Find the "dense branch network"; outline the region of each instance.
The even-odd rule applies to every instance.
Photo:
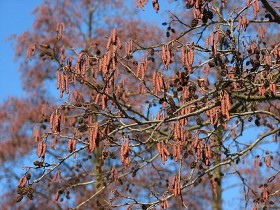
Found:
[[[162,210],[173,204],[168,202],[173,197],[178,197],[184,207],[188,206],[183,194],[191,187],[208,180],[213,196],[217,195],[218,180],[213,175],[216,168],[237,165],[239,160],[247,155],[268,137],[278,138],[280,120],[277,113],[270,109],[263,108],[262,103],[267,104],[280,99],[279,89],[280,67],[280,42],[268,47],[263,41],[267,33],[262,24],[268,21],[256,19],[260,11],[259,0],[248,1],[240,11],[233,11],[228,17],[224,16],[212,1],[196,1],[186,0],[187,7],[193,11],[193,20],[189,26],[174,14],[170,13],[172,22],[162,24],[169,25],[167,36],[171,36],[168,42],[163,42],[145,46],[132,39],[122,40],[116,27],[107,38],[107,44],[103,46],[96,43],[79,53],[73,48],[67,48],[63,43],[63,34],[67,27],[62,23],[58,23],[56,41],[51,45],[40,43],[32,43],[28,49],[27,56],[31,59],[37,51],[52,58],[60,66],[57,70],[57,85],[61,98],[68,94],[68,101],[54,109],[46,104],[42,108],[42,116],[47,122],[48,133],[35,127],[33,135],[38,145],[37,155],[41,159],[34,162],[34,166],[26,167],[28,173],[20,180],[18,201],[22,199],[25,191],[30,198],[33,192],[31,187],[49,176],[71,157],[78,158],[87,155],[96,158],[99,169],[81,172],[79,181],[69,184],[58,190],[54,199],[56,203],[66,190],[85,185],[95,185],[95,191],[91,196],[77,204],[73,209],[78,209],[103,193],[111,191],[113,197],[101,205],[113,208],[128,206],[129,210],[136,206],[140,206],[144,209],[153,209],[158,204]],[[141,201],[141,196],[130,196],[116,183],[154,172],[159,178],[166,177],[168,182],[165,190],[154,187],[151,202]],[[262,125],[270,130],[244,145],[235,145],[247,126],[243,124]],[[270,181],[261,186],[261,195],[255,194],[254,205],[263,204],[267,205],[278,191],[268,192]],[[69,153],[62,157],[57,157],[56,164],[45,161],[49,150],[56,149],[57,145]],[[261,24],[258,28],[258,40],[246,37],[246,30],[250,30],[250,24]],[[43,175],[32,181],[26,177],[33,169],[44,169]],[[275,22],[279,22],[279,16],[265,1],[261,0],[266,9],[273,15]],[[200,33],[199,39],[186,42],[184,38],[191,33]],[[176,36],[172,24],[180,25],[181,34]],[[152,1],[154,9],[159,12],[159,1]],[[269,161],[270,155],[266,154],[266,166],[274,169]],[[224,133],[225,138],[216,141],[219,131]],[[146,1],[140,1],[136,3],[144,9]],[[222,1],[222,6],[227,7],[227,1]],[[253,8],[253,13],[248,15],[249,8]],[[60,178],[56,175],[55,182]],[[73,54],[68,57],[67,52]]]

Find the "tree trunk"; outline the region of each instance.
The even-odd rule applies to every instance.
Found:
[[[212,196],[212,209],[215,210],[221,210],[222,208],[222,184],[221,167],[217,167],[214,171],[213,174],[213,178],[215,186],[215,191],[213,195]],[[220,156],[221,149],[221,145],[223,133],[223,126],[221,125],[219,125],[216,130],[216,135],[214,141],[215,145],[214,152],[215,156],[214,157],[214,164],[216,165],[220,163],[221,161],[221,154]]]
[[[212,196],[212,209],[215,210],[221,210],[222,208],[222,184],[221,167],[217,167],[213,172],[213,178],[215,186],[215,191],[213,195]],[[220,122],[219,121],[217,128],[215,128],[215,132],[214,145],[215,145],[214,152],[215,153],[214,160],[214,164],[216,165],[220,163],[221,161],[221,147],[223,136],[223,129],[224,129]],[[217,12],[221,14],[221,17],[223,12],[223,11],[221,3],[217,0],[215,2],[217,10]],[[222,50],[222,44],[223,43],[219,42],[218,49]],[[217,80],[218,82],[221,78],[220,74],[219,73],[217,76]],[[221,22],[223,20],[218,16],[219,21]],[[222,25],[220,24],[218,28],[221,29]]]

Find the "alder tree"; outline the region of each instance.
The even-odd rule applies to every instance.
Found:
[[[11,209],[15,207],[22,209],[214,209],[226,208],[222,201],[228,194],[228,188],[235,188],[237,202],[228,204],[237,209],[275,209],[280,206],[280,173],[279,158],[280,112],[279,108],[280,62],[280,44],[279,35],[280,23],[279,2],[263,0],[230,1],[226,0],[171,0],[167,2],[155,0],[120,1],[61,0],[57,1],[45,1],[35,9],[35,20],[32,31],[27,31],[15,38],[16,57],[21,61],[20,71],[27,96],[23,98],[11,98],[1,104],[0,118],[1,144],[0,155],[6,180],[17,189],[5,190],[1,195],[1,209]],[[150,16],[139,20],[139,14],[150,8],[154,9],[153,14],[145,13]],[[160,14],[165,14],[161,26],[150,20],[161,18]]]

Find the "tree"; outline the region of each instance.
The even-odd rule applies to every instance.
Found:
[[[0,113],[2,138],[0,154],[7,173],[13,173],[10,163],[19,160],[19,156],[25,157],[24,165],[25,173],[18,179],[16,204],[21,208],[96,209],[152,209],[156,207],[163,209],[221,209],[225,180],[230,181],[232,176],[237,177],[242,185],[242,208],[272,208],[279,205],[279,165],[279,151],[274,149],[278,146],[279,122],[279,82],[280,44],[277,37],[280,20],[275,3],[264,0],[241,1],[237,4],[226,1],[174,1],[176,9],[169,8],[170,20],[162,23],[164,31],[159,27],[137,20],[131,5],[122,1],[82,1],[60,0],[53,3],[46,1],[35,10],[36,18],[33,31],[24,33],[16,39],[16,55],[22,59],[21,70],[24,88],[30,94],[24,99],[10,99],[2,104]],[[6,191],[2,197],[4,201],[3,208],[11,208],[15,206],[11,191]],[[54,99],[48,92],[51,86],[56,86],[61,100]],[[161,1],[151,0],[151,4],[157,14],[160,9]],[[138,10],[145,9],[147,0],[136,0]],[[38,156],[34,157],[34,145]],[[27,59],[23,58],[27,49]],[[122,8],[112,12],[115,7]]]

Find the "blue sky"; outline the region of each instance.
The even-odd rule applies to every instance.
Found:
[[[30,0],[26,1],[20,0],[9,0],[11,1],[4,0],[0,0],[0,57],[0,61],[1,65],[0,69],[1,73],[0,82],[0,102],[6,99],[10,96],[23,96],[24,93],[21,87],[20,76],[18,72],[19,64],[14,58],[14,54],[11,41],[7,41],[7,38],[12,34],[20,34],[27,29],[31,29],[34,18],[32,14],[33,9],[43,1],[39,0]]]

